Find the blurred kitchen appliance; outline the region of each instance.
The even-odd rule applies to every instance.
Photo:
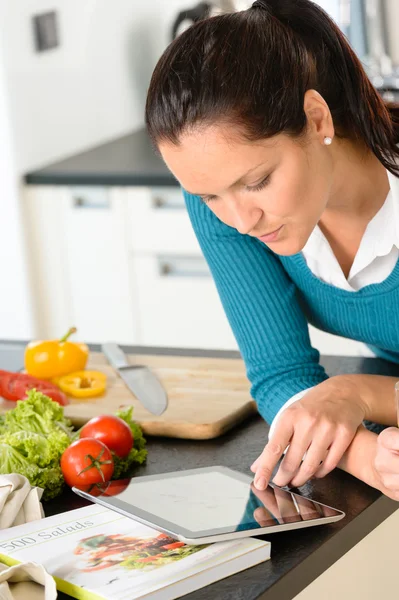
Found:
[[[386,101],[399,102],[399,0],[333,0],[333,5],[338,25],[349,39],[352,45],[362,61],[373,84],[381,93]],[[206,2],[201,2],[180,12],[174,22],[172,29],[172,40],[194,23],[207,17],[227,12],[233,12],[248,9],[251,5],[253,0],[210,0]],[[314,0],[327,9],[324,0]]]
[[[366,53],[364,58],[364,62],[368,73],[375,87],[380,90],[385,100],[399,102],[399,96],[399,0],[361,0],[362,9],[364,18],[363,23]]]
[[[207,2],[200,2],[192,7],[181,11],[176,18],[173,24],[172,31],[172,40],[194,23],[207,17],[219,14],[239,11],[249,8],[252,3],[252,0],[211,0]]]

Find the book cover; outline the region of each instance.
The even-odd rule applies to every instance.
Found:
[[[0,560],[7,565],[28,561],[40,562],[55,579],[59,590],[82,600],[98,600],[173,599],[270,558],[270,543],[252,538],[247,538],[199,546],[189,546],[151,528],[98,505],[91,505],[86,507],[0,531]]]

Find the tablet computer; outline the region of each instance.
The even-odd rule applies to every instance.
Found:
[[[133,478],[129,480],[115,481],[98,486],[72,488],[74,492],[83,497],[154,528],[188,544],[204,544],[250,536],[255,536],[324,524],[342,519],[346,515],[341,511],[270,484],[263,492],[255,488],[251,477],[222,466],[208,467]]]

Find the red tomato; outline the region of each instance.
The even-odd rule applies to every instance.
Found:
[[[26,374],[9,372],[5,371],[0,371],[0,395],[7,400],[15,401],[24,399],[28,391],[33,388],[48,396],[53,400],[64,406],[68,404],[69,400],[64,393],[60,391],[56,385],[50,382],[41,380]]]
[[[164,548],[168,550],[171,549],[176,549],[184,546],[185,544],[186,543],[182,542],[178,541],[180,542],[176,542],[162,546],[162,548]]]
[[[128,486],[132,478],[127,478],[125,479],[115,480],[103,483],[103,482],[96,484],[74,486],[96,497],[102,495],[109,496],[113,496],[119,494],[125,490]]]
[[[127,488],[131,481],[131,478],[127,478],[125,479],[115,480],[110,482],[106,488],[104,492],[106,496],[112,496],[117,495],[121,493]]]
[[[57,389],[46,389],[42,390],[37,390],[40,391],[44,394],[49,397],[54,401],[60,404],[61,406],[65,406],[69,404],[70,402],[68,398],[61,390]]]
[[[129,453],[133,445],[133,436],[130,428],[125,421],[118,417],[113,415],[101,415],[90,420],[83,427],[80,433],[80,437],[89,437],[97,439],[102,442],[120,458],[125,458]]]
[[[61,468],[66,482],[70,487],[75,486],[84,486],[99,483],[106,482],[111,479],[114,469],[114,465],[112,455],[109,449],[100,441],[92,438],[81,438],[70,445],[63,453],[61,459]]]
[[[16,374],[14,373],[6,373],[1,376],[0,385],[0,393],[3,398],[7,400],[16,401],[20,399],[16,393],[13,388],[14,388],[13,384],[15,380]]]

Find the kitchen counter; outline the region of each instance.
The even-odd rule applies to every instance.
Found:
[[[28,173],[25,177],[25,182],[31,184],[73,185],[146,186],[175,186],[179,184],[156,153],[145,130],[141,129],[119,138],[45,167]]]
[[[323,575],[331,566],[370,534],[397,510],[397,504],[344,472],[336,470],[325,478],[308,483],[300,491],[305,495],[343,510],[347,514],[344,519],[334,524],[266,536],[272,542],[272,559],[262,564],[186,596],[190,600],[290,600]],[[249,474],[249,466],[261,451],[267,438],[268,427],[260,417],[255,417],[220,438],[206,441],[194,441],[160,438],[148,438],[148,460],[146,465],[137,469],[137,474],[143,475],[221,464]],[[399,376],[399,368],[377,359],[322,357],[321,361],[330,375],[342,373],[369,373]],[[67,490],[61,497],[45,504],[45,512],[47,516],[83,506],[88,503]],[[22,365],[22,348],[19,343],[0,343],[0,368],[19,369]],[[201,351],[124,347],[130,353],[170,354],[203,356],[238,357],[236,352]],[[352,572],[348,566],[350,578],[364,579],[367,572]],[[337,598],[331,588],[328,595],[323,593],[319,598]],[[341,599],[365,597],[340,595]],[[59,593],[60,600],[67,600],[68,596]]]

